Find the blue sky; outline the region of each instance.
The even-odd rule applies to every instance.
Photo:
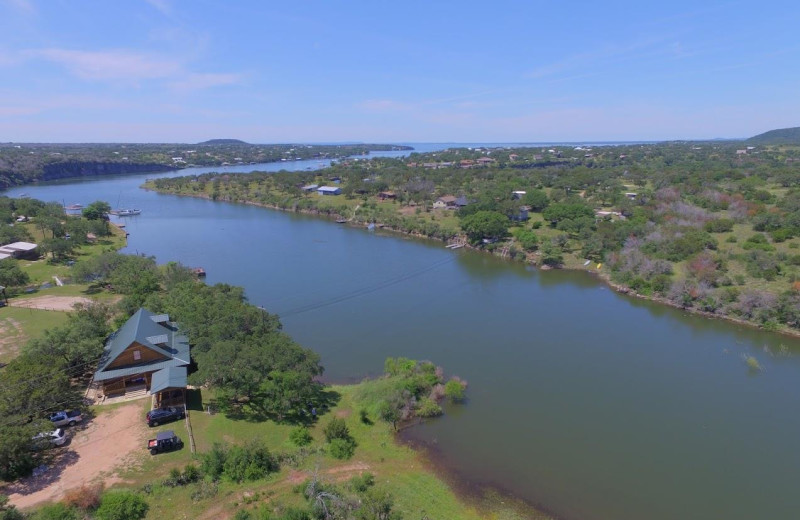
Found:
[[[547,1],[503,2],[263,1],[151,0],[0,0],[0,141],[127,142],[194,142],[211,138],[238,138],[253,142],[406,142],[421,141],[484,142],[680,139],[750,136],[770,129],[800,125],[800,5],[796,2],[559,2]]]

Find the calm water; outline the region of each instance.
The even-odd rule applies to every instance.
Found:
[[[251,301],[283,316],[286,330],[301,343],[320,352],[330,380],[351,381],[380,372],[387,355],[429,359],[470,381],[468,406],[447,409],[447,417],[410,430],[408,436],[432,446],[442,462],[470,480],[500,486],[565,518],[578,520],[789,519],[800,517],[798,440],[800,436],[800,345],[797,340],[687,315],[676,310],[621,296],[582,273],[542,272],[472,252],[445,250],[442,244],[377,234],[308,217],[252,207],[156,194],[137,189],[146,176],[139,175],[28,186],[9,191],[47,200],[86,203],[100,199],[142,209],[142,216],[125,219],[130,236],[127,251],[155,255],[160,263],[173,260],[207,269],[209,283],[224,282],[245,286]],[[756,355],[765,371],[749,373],[742,355]],[[317,167],[317,161],[241,168]]]

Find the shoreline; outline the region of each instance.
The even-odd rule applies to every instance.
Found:
[[[531,520],[566,520],[550,512],[542,505],[520,497],[497,483],[470,478],[448,464],[433,444],[415,439],[403,432],[412,429],[422,423],[423,419],[416,419],[410,423],[400,427],[394,436],[394,440],[398,445],[407,447],[418,455],[425,470],[449,486],[458,499],[484,513],[489,514],[500,504],[504,508]],[[436,420],[446,419],[446,415]]]
[[[542,270],[558,269],[559,270],[585,273],[600,280],[608,287],[618,293],[627,296],[657,303],[694,315],[710,319],[722,320],[757,330],[778,334],[794,338],[800,338],[800,330],[796,330],[786,327],[776,330],[769,330],[755,323],[730,316],[717,314],[692,308],[683,307],[662,297],[645,295],[635,292],[630,288],[612,281],[607,273],[599,273],[586,269],[542,266],[530,260],[530,255],[526,254],[524,263]],[[329,219],[344,218],[336,213],[327,213],[319,210],[284,208],[274,205],[251,201],[237,201],[221,198],[215,200],[206,194],[188,194],[163,191],[143,185],[141,189],[162,194],[203,199],[218,202],[249,205],[290,213],[296,213],[319,217],[325,217]],[[424,235],[406,232],[375,222],[380,227],[381,231],[387,231],[403,236],[426,239],[440,242],[444,241]],[[463,247],[476,252],[498,256],[495,253],[478,248],[466,243]],[[349,220],[343,223],[353,227],[362,227],[362,222],[354,223]]]

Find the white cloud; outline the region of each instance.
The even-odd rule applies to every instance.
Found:
[[[168,78],[176,75],[181,72],[181,67],[177,62],[163,59],[158,57],[122,50],[112,51],[83,51],[63,49],[43,49],[28,52],[32,55],[41,57],[63,66],[73,74],[83,79],[96,80],[129,80],[134,81],[150,79]]]
[[[54,48],[23,51],[20,55],[26,58],[40,58],[62,66],[71,74],[82,79],[93,81],[126,82],[136,84],[143,81],[164,81],[167,86],[176,90],[194,90],[235,84],[241,81],[243,75],[234,73],[217,73],[193,72],[179,61],[157,55],[141,53],[128,50],[88,51]],[[0,65],[13,62],[14,56],[5,57],[0,53]]]

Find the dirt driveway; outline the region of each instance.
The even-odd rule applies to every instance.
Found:
[[[73,311],[73,305],[77,303],[89,304],[93,301],[85,297],[62,296],[39,296],[41,297],[21,298],[16,298],[8,300],[8,305],[12,307],[19,307],[57,311]]]
[[[59,500],[69,490],[96,481],[103,481],[107,487],[121,480],[115,472],[127,459],[133,459],[144,452],[143,447],[147,437],[147,431],[142,416],[142,402],[133,402],[108,412],[102,413],[88,423],[83,430],[79,427],[67,429],[70,439],[68,445],[59,449],[60,453],[56,461],[44,474],[37,477],[30,477],[6,486],[1,492],[10,496],[10,502],[20,508],[27,508],[43,502]]]

